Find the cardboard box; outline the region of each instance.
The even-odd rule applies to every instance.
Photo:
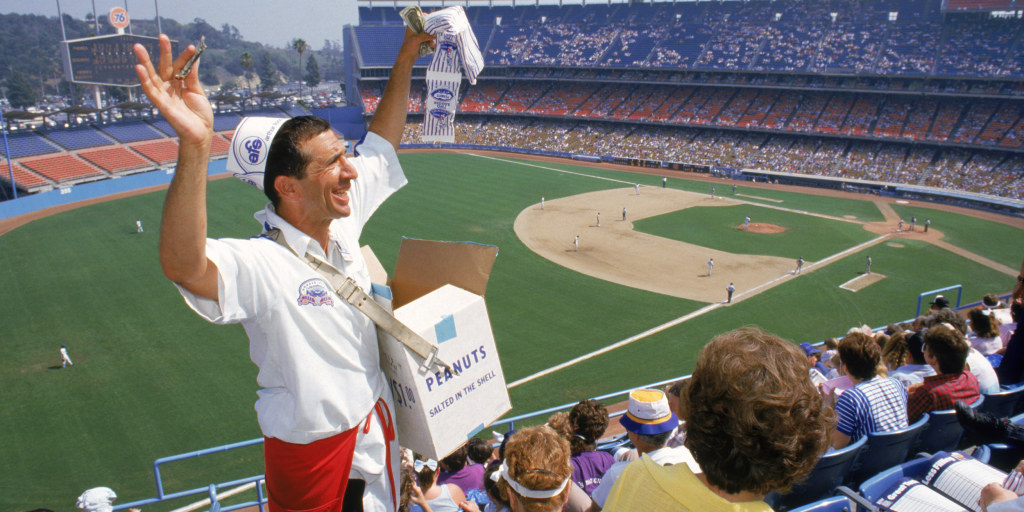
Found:
[[[402,243],[391,284],[395,317],[427,340],[439,346],[439,358],[453,367],[459,375],[434,370],[421,372],[422,359],[385,333],[379,330],[381,364],[394,397],[400,445],[439,461],[512,408],[491,329],[483,295],[497,251],[496,247],[470,243],[437,242],[405,238]]]

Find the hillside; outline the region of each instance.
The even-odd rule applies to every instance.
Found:
[[[199,17],[185,24],[161,17],[161,29],[173,40],[191,44],[204,36],[209,50],[204,54],[201,78],[205,85],[245,88],[246,84],[241,56],[247,51],[255,61],[249,71],[253,88],[259,83],[260,67],[265,55],[269,58],[271,70],[282,81],[296,81],[305,73],[305,62],[314,55],[324,80],[340,80],[343,67],[341,48],[336,42],[324,41],[319,45],[308,40],[310,49],[303,54],[303,66],[300,74],[298,54],[292,48],[274,48],[247,41],[237,28],[228,24],[215,28]],[[60,54],[61,28],[56,17],[15,14],[0,14],[0,61],[0,86],[14,107],[28,106],[49,95],[68,96],[69,87],[65,79]],[[64,13],[64,30],[68,40],[115,33],[105,16],[100,18],[98,33],[91,19],[77,19]],[[131,29],[134,35],[157,36],[156,20],[141,19],[132,21]],[[123,88],[108,88],[107,93],[116,98],[124,97]],[[85,88],[77,87],[76,95],[81,97]]]

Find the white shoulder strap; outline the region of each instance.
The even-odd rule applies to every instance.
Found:
[[[459,374],[437,356],[439,347],[431,343],[397,319],[383,307],[372,299],[357,283],[334,266],[307,252],[302,259],[314,270],[326,278],[337,295],[363,313],[379,327],[422,358],[424,360],[419,369],[422,374],[428,372],[434,365],[454,375]],[[294,254],[298,255],[283,239],[279,229],[271,229],[264,234]]]

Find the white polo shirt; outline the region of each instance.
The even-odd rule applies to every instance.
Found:
[[[289,250],[264,235],[247,240],[231,239],[207,239],[207,256],[218,268],[218,302],[199,297],[178,286],[187,303],[202,317],[216,324],[241,323],[250,339],[250,358],[259,368],[257,380],[260,387],[255,407],[263,435],[303,445],[358,426],[385,390],[385,378],[380,369],[376,330],[371,320],[335,294],[325,279]],[[308,251],[334,265],[368,291],[371,283],[366,265],[359,248],[359,235],[368,219],[381,203],[407,182],[392,145],[371,131],[358,149],[361,156],[350,159],[360,174],[350,189],[352,216],[333,221],[330,228],[329,254],[325,255],[317,242],[280,218],[270,204],[254,216],[267,228],[280,228],[284,241],[300,255]]]

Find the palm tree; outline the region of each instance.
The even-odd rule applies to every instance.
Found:
[[[252,95],[250,81],[251,74],[249,70],[254,64],[254,60],[252,55],[248,51],[241,53],[240,60],[240,65],[245,69],[244,76],[246,81],[248,94],[251,98]]]
[[[299,72],[299,97],[301,100],[302,94],[301,95],[302,86],[302,56],[304,52],[308,49],[308,44],[304,40],[300,38],[292,39],[291,46],[294,50],[298,52],[299,56],[299,67],[298,65]]]

